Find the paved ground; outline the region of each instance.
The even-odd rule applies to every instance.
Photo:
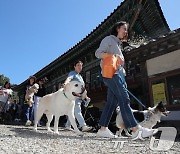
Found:
[[[62,128],[59,128],[60,132],[60,135],[51,134],[47,134],[45,129],[43,126],[38,132],[34,132],[32,127],[17,126],[7,125],[0,125],[0,154],[22,154],[20,153],[31,154],[33,153],[36,154],[40,153],[45,154],[55,153],[62,154],[60,153],[67,154],[73,154],[77,153],[77,154],[81,153],[83,154],[88,153],[92,154],[101,153],[129,153],[127,154],[145,153],[149,154],[156,153],[175,154],[180,153],[180,140],[176,138],[176,140],[173,145],[169,150],[165,151],[161,151],[151,150],[149,144],[150,146],[150,139],[146,139],[145,141],[131,141],[131,139],[112,139],[114,140],[97,138],[95,133],[85,133],[83,137],[78,136],[71,131],[67,131]],[[164,145],[165,148],[168,145]]]

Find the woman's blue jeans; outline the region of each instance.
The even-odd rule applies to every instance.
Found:
[[[120,71],[119,72],[119,73],[114,75],[111,79],[107,78],[103,78],[103,81],[108,88],[107,95],[107,101],[104,108],[102,113],[101,116],[99,124],[102,126],[106,127],[108,126],[111,119],[113,113],[116,107],[119,105],[123,120],[125,124],[126,128],[130,128],[134,127],[138,125],[136,120],[135,119],[130,107],[130,99],[128,93],[126,89],[127,86],[125,80],[124,74]]]
[[[33,116],[33,112],[34,104],[32,104],[31,108],[28,104],[24,104],[24,109],[25,119],[26,121],[29,120],[33,122],[33,118],[34,120]]]
[[[84,118],[81,112],[81,104],[82,100],[78,98],[75,100],[75,102],[74,113],[75,117],[77,120],[79,124],[79,126],[80,128],[86,125]],[[68,117],[67,123],[66,121],[65,127],[70,127],[71,125],[69,118]]]

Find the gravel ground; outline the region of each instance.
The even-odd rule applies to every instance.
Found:
[[[104,139],[96,137],[96,133],[84,133],[83,137],[78,136],[71,131],[64,130],[63,128],[59,128],[60,133],[59,135],[51,134],[47,134],[45,127],[39,128],[38,132],[34,132],[32,127],[17,126],[7,125],[0,125],[0,154],[19,154],[23,153],[28,154],[32,154],[32,153],[36,154],[40,153],[45,154],[55,153],[62,154],[60,153],[67,154],[78,154],[83,153],[81,154],[89,153],[87,154],[106,153],[129,153],[127,154],[135,153],[133,154],[140,153],[145,153],[149,154],[156,153],[171,154],[180,153],[180,144],[179,139],[175,141],[173,147],[167,151],[155,151],[150,149],[149,144],[151,139],[147,139],[144,141],[139,140],[137,141],[131,141],[131,139],[124,138],[118,139]],[[117,145],[118,141],[120,143]]]

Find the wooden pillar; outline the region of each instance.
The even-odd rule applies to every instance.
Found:
[[[150,95],[148,81],[147,69],[146,62],[143,62],[139,65],[141,65],[141,73],[142,75],[141,82],[143,94],[142,97],[142,102],[148,107],[151,105],[150,100]]]

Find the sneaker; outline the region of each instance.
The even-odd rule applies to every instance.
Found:
[[[25,125],[26,126],[30,126],[32,122],[29,120],[28,119]]]
[[[69,131],[73,131],[74,130],[70,127],[72,126],[68,126],[64,128]]]
[[[158,129],[151,129],[145,128],[141,126],[138,126],[138,130],[136,132],[132,133],[132,140],[134,140],[139,139],[144,140],[144,138],[150,137],[154,135],[158,132]]]
[[[82,127],[82,132],[86,132],[91,130],[93,128],[88,126],[86,126],[86,125]]]
[[[97,135],[98,137],[111,138],[118,138],[118,136],[113,134],[107,127],[105,130],[101,130],[101,129],[98,130]]]
[[[42,126],[39,122],[37,125],[38,127],[42,127]]]

